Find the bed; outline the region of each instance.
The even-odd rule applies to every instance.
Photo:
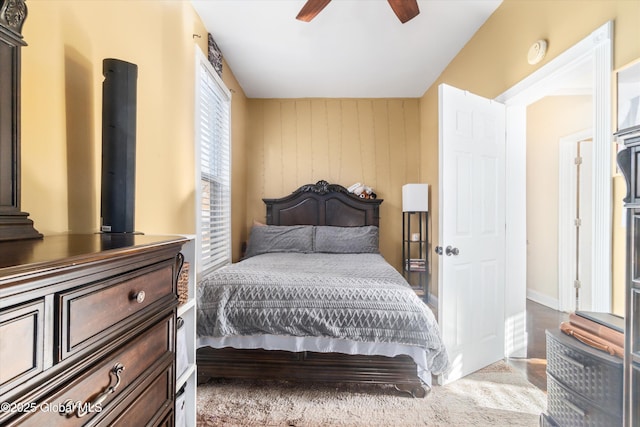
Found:
[[[297,188],[291,195],[277,199],[266,199],[266,223],[253,226],[244,260],[207,275],[198,282],[197,337],[198,382],[204,382],[213,377],[278,379],[305,381],[388,383],[416,397],[425,397],[430,390],[432,374],[442,374],[448,367],[447,355],[433,314],[395,269],[384,260],[378,250],[378,235],[380,199],[362,199],[350,193],[342,186],[321,181]]]

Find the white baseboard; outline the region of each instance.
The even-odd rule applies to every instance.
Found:
[[[536,291],[531,289],[527,289],[527,298],[537,303],[541,304],[554,310],[559,310],[559,302],[557,298],[554,298],[542,293]]]

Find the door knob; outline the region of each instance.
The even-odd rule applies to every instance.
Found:
[[[440,246],[436,246],[435,249],[434,248],[436,254],[441,255],[442,255],[443,251],[442,247]]]
[[[456,256],[459,254],[459,249],[451,246],[447,246],[445,250],[446,255],[449,256],[453,255]]]

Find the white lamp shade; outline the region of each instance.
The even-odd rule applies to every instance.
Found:
[[[405,184],[402,188],[402,200],[403,212],[428,212],[428,184]]]

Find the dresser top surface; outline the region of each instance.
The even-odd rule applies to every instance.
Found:
[[[107,258],[129,253],[133,253],[150,248],[178,244],[186,242],[186,238],[179,236],[164,236],[120,233],[102,234],[75,234],[46,236],[42,239],[34,239],[0,242],[0,278],[17,273],[40,268],[46,268],[63,260],[72,260],[78,263],[89,262],[101,258]]]

